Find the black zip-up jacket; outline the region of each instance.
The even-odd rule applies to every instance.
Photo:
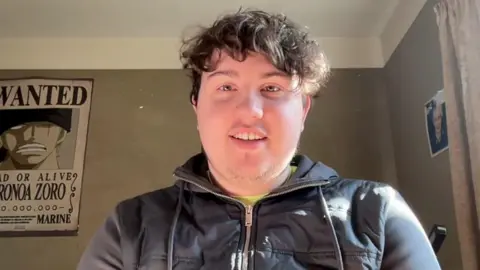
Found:
[[[432,247],[418,219],[396,190],[388,185],[370,181],[342,179],[334,170],[319,162],[314,163],[305,156],[296,156],[292,162],[298,168],[291,178],[252,207],[248,207],[224,194],[220,189],[206,179],[206,157],[200,153],[175,170],[176,182],[173,186],[137,196],[121,202],[93,237],[78,265],[78,270],[182,270],[191,269],[232,270],[274,269],[278,270],[329,269],[436,270],[440,267]]]

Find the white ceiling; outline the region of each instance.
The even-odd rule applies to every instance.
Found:
[[[332,68],[374,68],[383,67],[425,4],[425,0],[203,0],[5,0],[0,0],[0,70],[19,69],[177,69],[182,67],[178,57],[180,37],[190,33],[196,26],[209,24],[222,14],[244,8],[259,8],[264,10],[284,13],[299,24],[308,27],[310,32],[319,42],[330,61]]]
[[[178,37],[188,27],[211,22],[220,14],[236,10],[241,7],[252,7],[284,13],[300,24],[308,27],[313,35],[317,37],[379,37],[391,16],[399,0],[231,0],[227,1],[217,0],[198,1],[192,0],[61,0],[37,0],[33,1],[11,0],[0,0],[0,38],[11,37]]]

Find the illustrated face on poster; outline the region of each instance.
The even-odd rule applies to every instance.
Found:
[[[439,154],[448,149],[448,137],[446,115],[446,104],[443,98],[443,92],[439,91],[436,96],[435,96],[425,104],[425,116],[426,128],[430,151],[431,156],[433,157]]]
[[[18,110],[12,109],[10,110],[0,110],[0,119],[6,119],[0,122],[0,170],[21,170],[72,169],[70,168],[62,168],[58,161],[60,154],[59,150],[68,133],[71,131],[72,117],[72,109],[26,109]]]

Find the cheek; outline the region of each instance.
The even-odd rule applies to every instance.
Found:
[[[52,138],[55,138],[56,133],[54,129],[50,129],[47,127],[35,127],[35,131],[34,135],[35,137],[35,141],[39,142],[44,144],[50,142],[48,141],[52,141]]]
[[[279,138],[280,143],[288,145],[292,144],[296,144],[298,139],[300,135],[303,124],[303,111],[301,107],[299,108],[277,108],[266,113],[266,117],[268,117],[268,121],[270,129],[275,135],[275,137]]]
[[[54,127],[49,130],[51,131],[46,130],[46,134],[44,135],[46,136],[45,143],[48,143],[50,147],[51,146],[55,147],[58,143],[62,133],[62,129],[58,127]]]
[[[226,121],[225,113],[214,109],[210,109],[206,110],[200,107],[197,111],[197,118],[198,128],[201,138],[203,142],[208,143],[208,141],[215,140],[226,132],[223,131],[226,129]]]

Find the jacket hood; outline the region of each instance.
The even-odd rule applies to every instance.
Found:
[[[338,173],[332,168],[320,162],[315,162],[305,155],[295,155],[290,164],[297,167],[295,173],[278,188],[284,188],[293,185],[297,185],[303,182],[312,182],[319,181],[327,183],[331,180],[339,177]],[[212,183],[208,178],[208,159],[204,153],[198,153],[190,158],[182,165],[176,168],[174,172],[174,176],[177,184],[184,181],[192,181],[212,191],[222,193],[221,189]],[[187,189],[194,191],[202,191],[201,188],[195,186],[187,183]]]

